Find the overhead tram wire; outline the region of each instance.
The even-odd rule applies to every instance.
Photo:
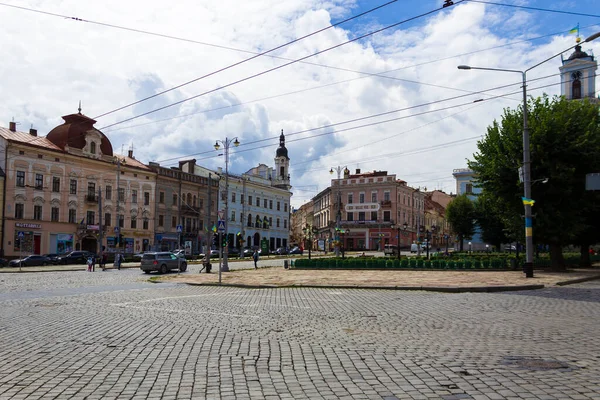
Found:
[[[285,142],[295,142],[305,140],[313,139],[317,137],[330,135],[336,133],[367,127],[384,123],[392,122],[403,119],[414,117],[439,111],[444,111],[450,109],[472,104],[475,102],[468,102],[439,109],[426,111],[418,114],[400,117],[388,120],[375,122],[359,126],[344,129],[333,132],[327,132],[307,137],[289,140]],[[243,150],[239,150],[234,153],[250,151],[262,149],[266,147],[276,146],[276,144],[264,146]],[[537,90],[542,88],[560,85],[560,83],[555,83],[532,88],[530,90]],[[474,101],[479,105],[486,101],[495,100],[503,96],[499,96],[496,98],[485,99]],[[208,159],[215,158],[216,156],[203,157],[197,161]],[[508,93],[511,94],[521,93],[520,89],[519,91]],[[380,159],[382,155],[378,155],[375,159]],[[385,138],[380,140],[383,141],[388,140]],[[480,138],[481,134],[475,137]],[[319,129],[318,127],[313,130]],[[204,153],[209,153],[208,151]]]
[[[371,77],[377,77],[401,80],[400,78],[389,77],[383,74],[386,74],[420,66],[456,58],[488,51],[545,38],[555,36],[570,32],[566,30],[553,33],[491,47],[427,61],[377,73],[371,73],[330,66],[322,64],[312,63],[307,64],[342,70],[348,72],[352,72],[365,75],[358,77],[334,82],[327,84],[266,97],[224,106],[206,110],[202,110],[187,114],[162,119],[134,125],[130,125],[123,127],[109,128],[106,132],[112,132],[145,126],[201,114],[223,110],[257,102],[310,91],[337,85]],[[407,80],[402,80],[407,82],[419,84],[425,84],[420,82]],[[600,24],[592,24],[581,28],[585,28],[596,26]],[[273,56],[269,56],[272,57],[286,59],[281,57]]]
[[[345,19],[341,21],[295,39],[291,41],[257,54],[204,75],[173,87],[131,103],[112,110],[99,115],[93,118],[96,119],[124,109],[148,100],[167,93],[182,87],[219,73],[270,53],[322,32],[363,16],[394,3],[399,0],[392,0],[383,4],[356,15]]]
[[[470,2],[486,4],[493,5],[509,7],[524,9],[535,11],[555,13],[571,15],[580,16],[600,18],[600,15],[582,13],[559,10],[546,9],[537,7],[524,6],[513,4],[499,3],[490,1],[478,0],[465,0]]]
[[[497,90],[517,85],[521,85],[523,82],[515,82],[513,83],[499,86],[465,94],[442,99],[407,107],[361,117],[321,126],[314,128],[307,129],[286,134],[286,138],[297,135],[310,132],[321,129],[331,128],[336,126],[378,117],[422,107],[426,106],[430,106],[448,101],[485,93],[493,90]],[[192,157],[200,155],[213,153],[213,150],[207,150],[207,151],[185,155],[180,157],[176,157],[155,161],[161,163],[188,157]],[[240,147],[244,147],[250,145],[278,139],[280,135],[275,135],[271,137],[241,144]],[[547,76],[531,79],[530,82],[546,79],[560,74],[553,74]],[[494,99],[507,96],[506,93],[502,95],[491,95],[490,99]],[[236,150],[235,153],[247,151],[248,150]],[[520,93],[520,92],[511,92],[510,95]]]
[[[300,58],[280,65],[246,77],[216,88],[164,106],[114,123],[100,129],[103,129],[124,123],[158,111],[160,111],[196,98],[224,89],[246,81],[255,78],[296,63],[343,46],[347,44],[352,43],[373,35],[398,26],[403,24],[438,12],[445,8],[441,7],[415,16],[367,33],[357,37]],[[461,3],[466,0],[457,0],[455,4]],[[116,110],[109,112],[110,114]]]

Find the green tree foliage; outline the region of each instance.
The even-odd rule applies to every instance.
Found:
[[[508,243],[513,241],[508,233],[507,224],[504,220],[502,210],[503,210],[502,203],[498,201],[496,197],[490,196],[489,194],[481,193],[474,204],[475,208],[475,215],[476,223],[480,230],[483,241],[492,245],[498,248],[504,243]]]
[[[591,219],[589,213],[597,210],[598,194],[585,191],[585,177],[587,173],[600,171],[600,135],[598,107],[586,101],[570,101],[560,97],[544,97],[528,100],[531,160],[532,197],[536,201],[533,210],[534,217],[533,234],[535,242],[550,245],[552,264],[556,267],[563,267],[562,246],[581,242],[592,229],[599,230],[597,218]],[[468,165],[477,175],[483,193],[496,199],[508,228],[519,225],[523,233],[524,225],[521,216],[525,213],[522,202],[523,186],[519,181],[518,168],[522,163],[522,140],[523,120],[522,107],[516,110],[506,109],[499,124],[496,120],[488,128],[486,137],[478,143],[478,151]],[[549,178],[547,183],[539,182],[544,178]],[[520,223],[514,224],[515,218],[520,218]]]
[[[459,238],[461,252],[463,249],[463,240],[470,238],[473,236],[475,229],[475,225],[474,221],[475,215],[475,209],[472,201],[468,198],[466,194],[464,194],[454,198],[448,205],[446,211],[446,217],[453,231]]]

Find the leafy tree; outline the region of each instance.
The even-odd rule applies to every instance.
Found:
[[[454,198],[448,205],[446,211],[446,216],[448,221],[452,228],[452,230],[459,238],[461,252],[463,249],[463,239],[472,237],[475,231],[475,225],[474,221],[475,213],[473,202],[468,198],[466,194],[464,194]]]
[[[474,204],[475,210],[475,216],[476,222],[481,232],[481,236],[484,242],[489,243],[493,246],[499,248],[502,243],[507,243],[512,241],[507,234],[508,229],[505,227],[507,226],[502,215],[502,204],[499,203],[496,198],[491,196],[488,194],[482,194],[478,196],[477,200]]]
[[[562,249],[565,245],[580,242],[590,229],[600,229],[596,221],[589,219],[589,211],[598,200],[598,196],[585,191],[585,174],[600,170],[600,133],[598,107],[586,101],[570,101],[560,97],[549,98],[545,96],[528,100],[531,162],[532,197],[535,201],[533,212],[535,217],[533,233],[535,242],[549,244],[552,266],[565,268]],[[502,215],[508,221],[514,221],[524,213],[522,201],[523,187],[519,181],[518,168],[522,163],[522,134],[523,116],[521,107],[516,110],[505,109],[500,122],[495,121],[488,128],[486,137],[478,143],[478,153],[474,154],[474,160],[469,162],[469,166],[477,175],[484,194],[494,197],[503,206]],[[520,219],[520,230],[524,232],[524,222]],[[544,178],[548,178],[547,183],[539,182]]]

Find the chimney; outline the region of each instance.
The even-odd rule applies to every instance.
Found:
[[[32,128],[31,127],[29,132],[31,136],[33,136],[37,137],[37,129]]]
[[[13,132],[16,132],[16,123],[14,122],[9,122],[9,130]]]
[[[133,159],[134,158],[133,155],[133,149],[129,149],[128,152],[128,157]]]
[[[356,173],[357,175],[361,173],[361,170],[360,169],[356,169]]]

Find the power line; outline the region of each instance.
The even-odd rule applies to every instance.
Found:
[[[427,12],[384,27],[349,40],[297,59],[283,64],[246,77],[208,91],[202,93],[167,105],[126,119],[106,126],[100,129],[103,129],[136,119],[138,118],[182,103],[232,86],[237,84],[271,72],[318,55],[357,41],[400,25],[423,17],[437,12],[443,9],[444,6]],[[466,0],[459,0],[455,3],[457,4]],[[102,115],[105,115],[114,112],[114,110]],[[137,102],[131,104],[137,104]]]
[[[548,12],[555,13],[573,15],[600,18],[600,15],[573,12],[558,10],[547,9],[536,7],[523,6],[519,5],[511,4],[499,3],[490,1],[476,0],[466,0],[468,1],[478,3],[494,5],[501,6],[517,8],[526,9],[536,11]]]
[[[310,88],[293,91],[248,101],[195,112],[162,119],[139,124],[113,128],[109,128],[107,132],[114,132],[120,130],[135,128],[187,117],[221,110],[272,99],[319,89],[366,78],[373,77],[385,78],[418,84],[427,85],[426,83],[386,76],[386,74],[450,59],[471,55],[513,45],[537,40],[570,32],[567,30],[562,31],[535,37],[482,49],[427,61],[377,73],[371,73],[330,66],[322,64],[312,63],[307,64],[342,70],[356,73],[364,75],[359,77],[333,82],[328,84],[315,86]],[[583,28],[598,26],[598,24],[584,26]],[[460,90],[458,89],[440,86],[447,89]],[[270,57],[281,58],[276,56]]]
[[[382,8],[387,6],[397,1],[398,0],[392,0],[381,5],[331,25],[295,39],[291,41],[257,54],[253,56],[204,75],[168,89],[147,97],[131,103],[94,117],[95,119],[118,111],[164,94],[190,84],[211,76],[247,62],[302,40],[347,22],[358,18]]]
[[[489,91],[501,89],[521,84],[521,82],[517,82],[509,84],[498,86],[475,92],[450,97],[421,104],[415,105],[362,117],[352,119],[308,129],[294,132],[286,134],[286,138],[322,129],[332,128],[337,126],[383,116],[422,107],[429,106],[478,94],[482,94]],[[156,162],[163,162],[175,160],[183,158],[212,153],[213,149],[203,152],[195,153],[173,158],[165,159]],[[261,139],[239,145],[242,147],[273,140],[278,139],[278,134],[269,138]],[[553,74],[538,78],[532,79],[529,82],[545,79],[556,76],[561,74]],[[505,96],[490,95],[492,99]],[[234,153],[244,152],[249,150],[236,150]],[[509,94],[515,94],[521,92],[513,92]],[[336,131],[337,132],[345,131],[345,129]],[[371,124],[360,127],[371,126]],[[422,114],[414,114],[417,116]],[[253,147],[251,150],[257,149]],[[398,119],[388,120],[393,121]]]

